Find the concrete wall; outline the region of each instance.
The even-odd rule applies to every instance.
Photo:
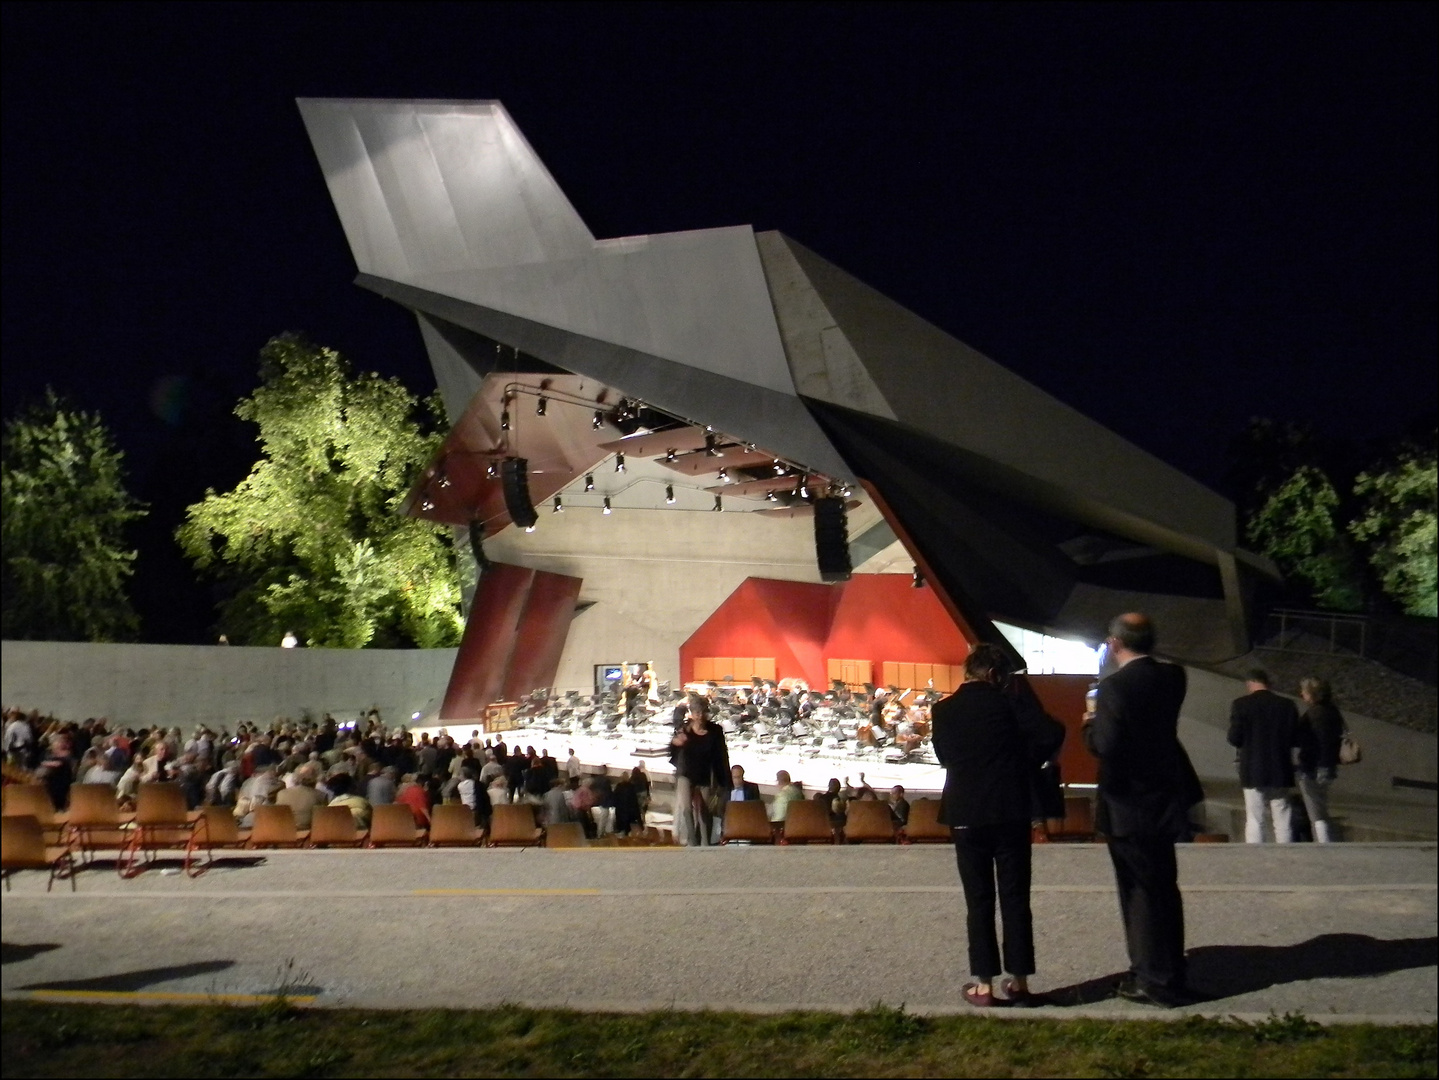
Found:
[[[748,576],[818,583],[812,519],[784,519],[751,513],[617,511],[607,518],[593,513],[542,514],[539,528],[531,535],[510,527],[484,542],[490,559],[583,578],[579,602],[594,604],[575,616],[554,682],[557,689],[593,691],[593,664],[652,660],[661,680],[679,681],[679,647]],[[850,514],[849,529],[854,536],[878,519],[878,513],[868,502]]]
[[[280,714],[298,718],[304,709],[318,715],[328,710],[342,720],[375,706],[389,722],[438,709],[456,653],[456,649],[412,650],[297,649],[5,641],[0,652],[0,702],[76,720],[102,716],[125,726],[156,723],[185,726],[201,721],[232,726],[241,720],[269,720]]]

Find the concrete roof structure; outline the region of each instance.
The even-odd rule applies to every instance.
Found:
[[[1188,659],[1217,659],[1247,648],[1245,597],[1251,579],[1273,569],[1236,546],[1234,508],[1228,501],[1012,373],[782,234],[741,225],[651,236],[595,239],[500,103],[304,99],[298,103],[365,286],[415,311],[452,421],[459,422],[482,395],[486,378],[503,381],[500,409],[545,376],[581,378],[566,391],[611,425],[615,401],[635,403],[710,433],[751,462],[770,455],[796,476],[864,489],[870,525],[850,531],[855,565],[899,542],[956,618],[981,638],[1002,641],[990,618],[1095,639],[1108,615],[1140,604],[1157,613],[1171,651]],[[617,448],[612,437],[554,474],[543,498],[562,493]],[[498,453],[502,426],[491,422],[485,436],[496,446],[452,446],[451,453]]]

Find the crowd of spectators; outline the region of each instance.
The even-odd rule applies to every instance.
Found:
[[[282,803],[292,809],[298,828],[308,829],[316,805],[345,806],[362,829],[368,827],[374,805],[403,804],[411,810],[418,827],[427,826],[432,807],[443,802],[459,802],[472,809],[477,826],[488,827],[493,807],[503,802],[532,804],[540,825],[577,821],[591,838],[643,829],[652,789],[643,763],[613,779],[607,767],[588,775],[571,749],[564,766],[546,750],[507,745],[502,737],[484,741],[477,730],[463,743],[444,733],[433,737],[386,726],[374,709],[353,724],[341,724],[327,713],[321,721],[278,718],[268,726],[241,722],[234,733],[200,724],[186,736],[179,727],[120,728],[99,717],[76,723],[10,707],[4,710],[3,750],[12,778],[32,778],[44,784],[56,811],[67,808],[72,784],[104,784],[113,789],[120,808],[132,809],[141,783],[178,783],[190,808],[228,806],[243,826],[249,824],[256,806]]]

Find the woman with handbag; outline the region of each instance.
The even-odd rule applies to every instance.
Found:
[[[1332,701],[1332,693],[1328,681],[1315,677],[1305,677],[1300,684],[1300,696],[1308,707],[1301,718],[1298,733],[1298,760],[1296,779],[1311,825],[1315,842],[1327,843],[1332,841],[1328,803],[1328,788],[1335,778],[1340,758],[1341,745],[1346,735],[1344,718]]]

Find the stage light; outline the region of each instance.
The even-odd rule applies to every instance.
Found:
[[[510,414],[508,408],[502,410],[500,418],[500,431],[506,431],[510,430]]]
[[[593,415],[592,420],[592,429],[596,430],[600,429],[603,423],[603,414],[601,410],[596,410]]]
[[[432,511],[435,507],[435,502],[427,496],[421,501],[421,509],[424,511]]]
[[[674,463],[677,458],[677,451],[673,448],[669,448],[666,453],[665,458],[665,463]]]
[[[497,479],[500,475],[500,468],[497,462],[492,461],[487,465],[486,474],[487,478],[492,479]]]
[[[584,487],[584,491],[587,493],[593,491],[595,486],[592,474],[587,474],[585,478]]]
[[[707,434],[705,438],[705,455],[711,457],[716,457],[723,456],[723,453],[718,449],[716,437],[712,434]]]
[[[778,502],[778,495],[772,490],[766,493],[765,497],[766,501],[773,502]]]
[[[722,512],[723,508],[722,501],[722,496],[716,494],[714,501],[713,511],[718,512]]]
[[[603,504],[602,513],[609,516],[612,512],[611,501],[608,495],[603,498]]]
[[[538,398],[536,412],[537,416],[545,416],[547,412],[548,398],[542,395]]]
[[[447,459],[441,462],[438,471],[438,483],[441,488],[448,488],[452,485],[447,473]]]
[[[534,525],[530,525],[524,528],[524,532],[528,534],[535,532],[536,526]]]
[[[674,488],[672,484],[666,486],[666,504],[674,504],[676,500],[674,492]]]
[[[926,583],[925,579],[920,569],[916,566],[913,571],[912,580],[912,587],[917,589],[925,587]]]
[[[561,497],[562,496],[556,495],[553,499],[552,513],[562,513],[564,509]]]
[[[807,476],[802,476],[799,481],[794,492],[795,497],[802,499],[808,499],[810,494],[807,484]]]
[[[773,463],[773,468],[776,474],[781,475],[785,473],[786,468],[777,458]]]
[[[616,454],[615,463],[615,469],[616,473],[625,473],[625,455],[621,452]]]
[[[723,467],[718,470],[718,478],[721,482],[728,483],[729,481],[728,469]]]

